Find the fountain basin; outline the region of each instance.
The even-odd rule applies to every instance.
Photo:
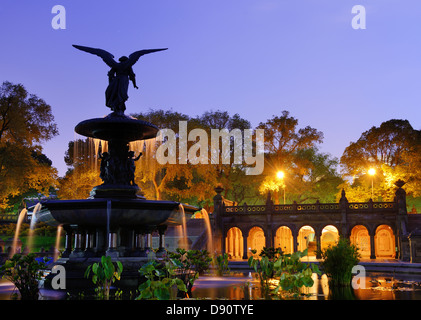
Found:
[[[193,206],[172,201],[132,199],[116,199],[118,198],[100,199],[68,200],[47,200],[41,202],[42,208],[37,215],[37,221],[41,221],[53,226],[64,225],[77,225],[87,227],[106,227],[108,219],[107,209],[107,205],[110,204],[109,227],[128,227],[132,228],[141,227],[156,227],[162,225],[181,225],[183,221],[183,214],[179,207],[182,205],[184,209],[184,213],[187,221],[192,215],[192,214],[200,209]]]
[[[112,113],[103,118],[99,118],[89,119],[81,122],[75,127],[75,131],[79,134],[87,137],[105,140],[117,140],[132,141],[149,139],[156,137],[157,133],[159,130],[156,126],[146,121],[140,120],[124,115],[117,115]]]

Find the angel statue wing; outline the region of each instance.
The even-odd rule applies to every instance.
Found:
[[[137,51],[130,54],[128,59],[127,62],[130,66],[134,65],[139,59],[142,56],[146,54],[166,50],[169,48],[164,48],[162,49],[146,49]]]
[[[105,50],[101,49],[75,45],[72,46],[80,50],[96,55],[102,58],[103,61],[111,68],[112,68],[118,63],[114,60],[114,56],[110,53]]]

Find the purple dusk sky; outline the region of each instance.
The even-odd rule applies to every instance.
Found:
[[[4,0],[0,2],[1,49],[0,54],[0,80],[23,84],[28,91],[37,95],[50,104],[61,134],[44,145],[44,151],[62,176],[66,170],[63,158],[68,142],[75,138],[74,127],[82,120],[104,116],[111,112],[104,104],[108,68],[100,58],[74,49],[71,45],[76,44],[104,49],[119,57],[141,49],[156,48],[170,48],[166,51],[143,56],[134,67],[140,89],[136,90],[130,87],[126,113],[134,113],[156,108],[170,109],[195,116],[210,110],[227,110],[231,114],[238,113],[252,123],[253,127],[286,109],[298,119],[300,128],[309,125],[325,133],[320,150],[339,158],[351,141],[356,141],[363,132],[390,119],[408,119],[415,129],[421,129],[421,1],[417,0],[157,0],[94,1],[66,0],[59,1]],[[366,30],[354,30],[350,22],[355,15],[351,11],[355,5],[363,5],[366,10]],[[66,29],[53,29],[51,22],[55,15],[51,11],[55,5],[62,5],[66,10]]]

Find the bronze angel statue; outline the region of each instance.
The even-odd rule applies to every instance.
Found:
[[[85,46],[73,45],[77,49],[96,55],[102,58],[105,63],[111,68],[108,74],[109,83],[105,93],[106,97],[106,105],[117,114],[123,114],[126,108],[125,103],[128,98],[128,93],[129,81],[132,81],[134,88],[138,89],[136,82],[136,78],[134,73],[132,67],[139,59],[143,55],[163,50],[167,50],[167,48],[163,49],[148,49],[137,51],[129,55],[129,57],[125,56],[120,57],[118,62],[116,62],[112,54],[102,49],[86,47]]]

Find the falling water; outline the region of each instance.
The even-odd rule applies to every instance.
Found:
[[[10,257],[11,257],[16,253],[17,243],[20,231],[21,226],[24,218],[27,213],[27,209],[26,208],[22,210],[19,215],[16,227],[14,238],[12,245],[12,247],[10,253]]]
[[[141,152],[143,153],[144,151],[144,140],[135,140],[137,141],[133,141],[129,142],[129,149],[138,153]]]
[[[37,214],[40,210],[42,205],[40,204],[42,203],[37,203],[34,208],[33,211],[31,220],[30,227],[28,235],[28,244],[27,242],[28,252],[30,253],[32,249],[33,244],[34,232],[35,227],[37,220]]]
[[[107,216],[106,227],[106,231],[107,243],[109,242],[110,232],[110,225],[111,209],[111,201],[109,200],[107,200]]]
[[[145,148],[145,153],[143,157],[141,158],[143,163],[141,164],[142,168],[142,170],[146,170],[150,172],[156,172],[156,162],[154,158],[156,146],[156,138],[150,138],[152,139],[144,140]]]
[[[203,207],[201,211],[202,217],[204,219],[207,233],[207,248],[208,252],[213,253],[213,245],[212,230],[208,213]]]
[[[180,202],[179,207],[179,209],[182,215],[182,225],[178,228],[182,227],[181,228],[181,234],[180,233],[181,241],[181,247],[187,250],[189,249],[188,246],[188,241],[187,230],[185,213],[183,205]]]
[[[54,257],[53,261],[56,261],[58,257],[60,247],[60,243],[62,230],[62,225],[59,225],[57,228],[56,240],[54,253]]]

